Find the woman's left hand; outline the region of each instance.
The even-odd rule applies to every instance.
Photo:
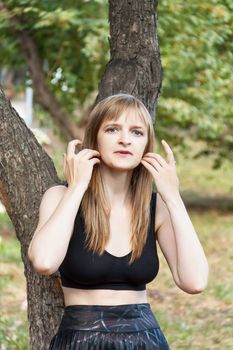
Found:
[[[169,145],[162,139],[162,143],[166,156],[166,160],[158,154],[154,153],[146,153],[143,157],[141,161],[142,165],[150,172],[153,177],[158,191],[162,198],[165,202],[179,193],[179,180],[176,173],[176,164],[173,153]]]

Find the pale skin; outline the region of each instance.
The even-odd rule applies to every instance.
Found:
[[[128,118],[124,114],[116,121],[104,122],[98,133],[98,151],[83,149],[77,155],[74,148],[81,142],[73,139],[68,145],[63,164],[64,175],[68,183],[68,188],[64,186],[56,186],[49,189],[45,192],[40,205],[39,221],[28,251],[29,257],[35,269],[40,273],[47,275],[54,273],[64,259],[73,229],[74,220],[81,201],[91,178],[93,167],[98,163],[101,169],[107,196],[111,204],[110,225],[110,239],[105,248],[111,254],[119,257],[127,254],[131,251],[129,226],[130,218],[130,210],[126,195],[133,169],[140,163],[151,173],[156,184],[158,194],[157,196],[155,230],[159,245],[167,261],[176,285],[185,292],[193,294],[202,292],[207,285],[208,275],[208,264],[201,244],[179,193],[179,182],[176,172],[176,167],[173,153],[170,147],[164,140],[162,141],[165,157],[155,153],[143,154],[147,143],[147,127],[138,117]],[[82,304],[87,305],[113,305],[148,302],[146,291],[118,290],[86,290],[63,287],[64,297],[66,305]],[[116,152],[124,150],[132,154],[123,154]],[[121,230],[118,230],[119,222],[121,222]]]

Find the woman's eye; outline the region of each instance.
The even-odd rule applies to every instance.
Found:
[[[115,127],[110,127],[106,129],[106,132],[111,133],[115,133],[113,132],[117,131],[117,128]]]
[[[143,132],[139,130],[133,130],[133,133],[137,136],[143,136]]]

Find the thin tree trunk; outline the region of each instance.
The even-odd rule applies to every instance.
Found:
[[[162,78],[162,73],[157,33],[157,21],[156,12],[157,1],[139,0],[128,1],[122,0],[109,0],[110,39],[110,49],[111,57],[105,71],[99,87],[99,94],[96,101],[98,101],[107,96],[120,92],[132,94],[142,100],[147,107],[153,120],[155,119],[155,110],[156,102],[159,96]]]
[[[47,111],[49,112],[54,122],[62,132],[64,136],[68,141],[72,139],[80,137],[80,132],[76,123],[72,121],[68,114],[54,95],[54,94],[50,89],[46,78],[43,69],[43,65],[40,58],[36,45],[31,35],[27,31],[22,28],[23,19],[19,16],[13,15],[8,7],[0,0],[0,9],[1,9],[8,13],[11,26],[11,30],[18,39],[20,45],[26,61],[30,74],[32,81],[33,88],[37,102]]]
[[[48,187],[60,183],[58,178],[52,161],[42,148],[24,122],[18,115],[6,98],[2,90],[0,88],[0,198],[6,208],[7,212],[13,223],[16,233],[21,245],[21,249],[22,259],[24,263],[28,295],[28,312],[30,327],[30,348],[34,350],[45,350],[61,318],[61,312],[63,305],[63,297],[56,276],[51,278],[38,275],[33,269],[27,258],[27,249],[33,233],[37,224],[39,206],[42,195]]]
[[[42,63],[39,57],[35,44],[31,38],[26,31],[18,31],[17,36],[25,56],[26,60],[30,73],[32,79],[33,87],[37,101],[43,108],[49,112],[55,123],[59,128],[68,141],[75,138],[79,138],[80,132],[77,125],[71,119],[68,114],[61,105],[55,97],[53,92],[49,88],[45,75],[44,75]]]

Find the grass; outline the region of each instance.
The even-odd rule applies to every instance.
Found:
[[[28,349],[28,339],[27,320],[25,311],[21,311],[21,312],[17,309],[15,309],[14,314],[10,315],[3,312],[0,318],[0,350],[24,350]]]
[[[0,261],[17,262],[21,262],[21,258],[19,254],[20,246],[18,240],[13,240],[8,238],[7,240],[0,236]]]
[[[212,210],[206,212],[200,212],[190,211],[190,215],[207,255],[210,268],[210,275],[208,288],[201,295],[189,295],[176,288],[164,258],[160,252],[160,271],[158,276],[148,287],[148,298],[154,312],[167,338],[172,350],[218,350],[222,349],[227,350],[232,349],[232,332],[233,316],[231,310],[233,299],[232,277],[233,269],[233,255],[232,251],[233,241],[232,229],[233,225],[233,215]],[[20,246],[12,232],[12,225],[5,214],[0,214],[0,308],[1,312],[0,319],[0,350],[28,350],[28,336],[26,311],[25,307],[26,293],[25,282],[20,254]],[[181,190],[188,190],[208,195],[230,195],[232,191],[232,168],[226,162],[223,168],[216,171],[211,169],[211,159],[188,160],[178,156],[177,169],[181,183]],[[55,155],[58,168],[61,156]]]
[[[28,327],[26,307],[26,292],[25,281],[23,273],[23,266],[20,254],[20,245],[14,234],[12,225],[6,214],[1,213],[0,216],[0,296],[1,294],[0,303],[0,350],[24,350],[28,349]]]
[[[5,225],[6,214],[5,217],[1,213],[0,231],[4,233],[4,237],[0,237],[0,293],[1,297],[0,306],[0,350],[10,349],[15,350],[27,349],[28,336],[27,325],[26,311],[21,309],[26,298],[25,287],[25,282],[23,274],[23,266],[20,255],[20,245],[16,238],[12,234],[12,230],[8,236],[6,233],[6,227],[10,227],[10,225]]]
[[[209,159],[204,159],[202,158],[198,160],[198,167],[192,167],[190,170],[190,162],[182,161],[182,168],[178,164],[178,173],[180,176],[182,188],[208,196],[213,195],[228,195],[233,192],[232,177],[232,166],[226,161],[221,169],[217,169],[210,171],[212,162],[211,158]]]

